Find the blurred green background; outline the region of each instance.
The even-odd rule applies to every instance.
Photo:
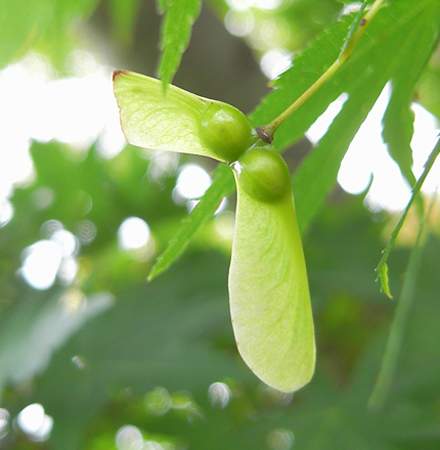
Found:
[[[175,233],[196,198],[207,187],[214,162],[201,158],[163,154],[125,145],[119,129],[110,80],[112,69],[127,69],[155,76],[161,19],[152,0],[22,0],[0,0],[0,135],[0,449],[119,450],[246,449],[270,450],[309,449],[439,450],[440,446],[440,279],[438,275],[440,249],[438,207],[434,206],[412,305],[394,378],[381,410],[369,410],[366,406],[378,373],[411,248],[417,232],[417,221],[411,215],[389,260],[393,301],[380,292],[373,270],[398,218],[386,211],[373,211],[364,205],[365,192],[353,197],[338,187],[308,231],[304,243],[317,336],[317,371],[311,383],[295,394],[282,394],[262,384],[242,362],[235,347],[228,311],[227,279],[235,199],[232,195],[192,243],[184,256],[167,273],[148,284],[145,279],[155,259]],[[268,82],[291,56],[337,19],[343,5],[335,0],[256,1],[240,9],[233,1],[212,0],[204,3],[174,84],[200,95],[230,102],[248,114],[269,91]],[[440,59],[438,50],[418,85],[419,101],[439,118]],[[312,145],[305,139],[283,154],[293,170]],[[184,174],[201,182],[190,192],[185,192]]]

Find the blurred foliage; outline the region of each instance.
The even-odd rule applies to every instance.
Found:
[[[242,362],[235,348],[228,312],[227,283],[229,240],[219,235],[217,223],[230,217],[233,203],[213,220],[200,220],[204,225],[179,261],[164,275],[147,284],[146,279],[155,259],[178,231],[187,213],[186,205],[175,204],[172,193],[178,176],[178,166],[162,172],[153,154],[128,145],[113,159],[103,158],[94,144],[83,155],[68,145],[53,141],[31,143],[34,178],[13,190],[13,218],[0,229],[0,412],[8,411],[9,419],[0,414],[0,449],[124,450],[131,447],[114,437],[125,428],[126,436],[141,434],[141,449],[259,449],[263,450],[314,449],[437,450],[440,446],[440,333],[438,208],[431,215],[432,231],[426,242],[395,376],[382,410],[367,410],[367,404],[379,370],[396,303],[380,294],[373,270],[396,219],[385,213],[373,213],[364,207],[362,196],[349,196],[334,188],[336,171],[351,139],[389,78],[398,86],[386,117],[387,143],[407,153],[394,155],[409,179],[411,120],[408,103],[415,98],[440,119],[439,3],[432,0],[423,0],[409,8],[409,1],[390,1],[347,66],[279,132],[278,149],[285,148],[299,138],[321,112],[342,92],[350,92],[350,99],[329,132],[293,177],[300,218],[308,227],[305,246],[317,336],[318,367],[312,382],[291,397],[263,386]],[[193,30],[199,54],[213,56],[192,66],[186,61],[198,61],[188,48],[178,76],[197,87],[199,71],[208,70],[220,78],[201,81],[201,95],[210,96],[211,87],[228,102],[239,91],[252,106],[264,92],[254,87],[264,81],[252,59],[237,58],[237,44],[245,56],[249,47],[257,59],[273,47],[295,52],[308,45],[295,59],[295,65],[275,82],[278,89],[268,95],[251,116],[257,125],[266,122],[301,92],[337,57],[352,16],[338,17],[344,0],[285,1],[274,9],[231,9],[232,2],[213,0],[205,3]],[[139,61],[149,67],[157,63],[158,25],[153,29],[144,25],[147,20],[159,24],[161,18],[152,13],[153,2],[70,0],[1,0],[0,5],[0,66],[5,66],[31,50],[46,54],[60,75],[67,74],[73,48],[101,48],[104,60]],[[51,289],[39,290],[29,287],[20,272],[26,248],[41,240],[51,240],[56,229],[69,231],[76,239],[75,259],[79,268],[74,281],[66,282],[60,275]],[[406,238],[389,256],[391,291],[399,294],[417,227],[418,215],[412,210],[404,228]],[[31,403],[40,403],[55,422],[49,439],[38,442],[17,427],[17,415]],[[151,228],[154,245],[141,251],[120,249],[117,239],[119,227],[128,216],[142,218]],[[224,29],[209,24],[243,14],[253,19],[254,29],[241,38],[231,38]],[[148,47],[150,61],[141,50],[146,34],[154,43]],[[202,159],[183,159],[179,162],[196,161],[209,170],[214,168]],[[278,31],[265,40],[263,29]]]
[[[199,13],[201,5],[201,0],[188,0],[184,2],[177,0],[159,0],[160,12],[165,15],[162,32],[161,45],[161,59],[159,64],[158,73],[163,82],[164,88],[171,82],[180,64],[182,54],[186,49],[189,43],[191,28]]]

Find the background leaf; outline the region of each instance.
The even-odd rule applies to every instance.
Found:
[[[223,198],[230,194],[233,190],[235,184],[230,170],[226,165],[222,164],[218,168],[215,173],[213,182],[200,201],[183,221],[178,232],[168,244],[165,250],[163,251],[154,265],[148,277],[150,281],[170,267],[181,255],[203,225],[212,217],[219,206]]]
[[[171,82],[179,66],[182,55],[188,45],[191,32],[191,27],[200,12],[201,0],[161,0],[160,4],[161,12],[165,15],[162,27],[161,38],[161,48],[162,52],[158,70],[158,76],[162,81],[165,89],[167,84]]]
[[[5,0],[0,3],[0,67],[4,67],[8,62],[22,55],[26,49],[32,46],[41,36],[48,25],[56,4],[56,0],[45,0],[37,2],[30,0],[24,3],[11,0]],[[23,16],[23,8],[25,8],[26,14]]]
[[[145,279],[158,253],[177,234],[188,207],[172,201],[180,166],[189,162],[211,173],[216,167],[209,159],[152,152],[129,146],[118,153],[119,136],[102,115],[116,116],[110,82],[113,66],[151,75],[156,63],[160,20],[151,1],[139,2],[139,21],[131,48],[115,36],[110,2],[80,1],[38,2],[42,17],[33,2],[22,1],[14,5],[17,17],[0,16],[3,49],[6,61],[31,49],[32,56],[1,72],[3,113],[0,130],[0,345],[2,384],[0,407],[0,448],[7,450],[53,449],[118,450],[116,437],[128,424],[139,431],[146,446],[167,448],[264,450],[329,448],[334,449],[438,450],[440,435],[438,420],[440,373],[439,334],[439,245],[438,204],[434,205],[428,226],[431,230],[415,285],[415,297],[404,333],[394,380],[381,411],[367,411],[367,403],[378,374],[396,305],[379,292],[373,269],[398,218],[388,211],[372,211],[364,203],[364,195],[350,195],[338,188],[310,222],[303,243],[307,265],[317,342],[317,370],[310,384],[291,396],[284,396],[260,383],[238,356],[232,333],[227,301],[227,278],[231,241],[227,235],[233,224],[233,200],[202,228],[183,256],[161,277],[148,284]],[[344,4],[331,0],[288,0],[273,9],[254,6],[239,10],[222,0],[213,0],[203,9],[176,78],[177,85],[206,97],[224,100],[248,112],[268,90],[267,79],[273,75],[269,59],[294,53],[294,67],[280,78],[278,87],[255,112],[263,124],[272,118],[295,96],[322,74],[339,52],[352,20],[348,17],[338,18]],[[403,48],[428,55],[427,36],[438,28],[438,4],[425,0],[414,2],[387,0],[388,10],[384,8],[360,45],[361,55],[348,63],[333,81],[324,86],[278,136],[279,150],[288,148],[348,85],[355,100],[365,95],[366,102],[346,103],[345,123],[336,127],[342,134],[355,132],[351,120],[362,120],[354,105],[370,108],[380,76],[369,78],[370,60],[382,68],[386,61],[404,69],[404,59],[423,64],[416,54],[398,55],[369,51],[400,36]],[[50,237],[50,228],[56,224],[76,242],[72,257],[78,268],[74,281],[64,279],[60,270],[52,288],[43,291],[31,288],[21,272],[29,245]],[[419,219],[412,208],[389,259],[391,292],[399,294]],[[414,99],[439,116],[439,54],[436,48],[415,86]],[[19,412],[36,401],[54,421],[51,435],[38,442],[20,429]],[[118,236],[121,225],[129,217],[144,220],[151,232],[148,248],[125,250]],[[82,108],[76,112],[71,94],[60,87],[90,76],[94,79],[92,100],[96,91],[108,92],[100,109],[84,98]],[[64,314],[63,294],[73,289],[87,301],[75,317]],[[28,147],[33,170],[12,187],[4,183],[18,168],[11,162],[19,157],[28,162]],[[403,83],[391,117],[408,119],[406,113],[411,87]],[[80,121],[90,110],[96,112],[86,125],[105,127],[73,143]],[[294,167],[306,151],[305,138],[282,156]],[[426,19],[419,46],[416,38],[409,46],[404,30],[410,35]],[[114,301],[92,311],[95,299],[108,292]],[[347,142],[333,131],[333,144]],[[54,103],[49,93],[53,87],[60,103]],[[399,74],[391,69],[383,84]],[[42,93],[39,102],[35,104],[32,92]],[[30,85],[21,75],[31,73]],[[322,171],[312,174],[318,184]],[[54,116],[62,120],[55,128]]]
[[[98,0],[41,0],[37,2],[30,0],[23,0],[18,2],[13,0],[5,0],[0,3],[0,68],[4,67],[7,63],[20,57],[27,51],[36,47],[52,54],[55,63],[59,52],[66,43],[65,36],[69,31],[68,23],[87,18],[97,5]]]
[[[414,94],[415,86],[432,53],[435,44],[439,35],[439,28],[435,29],[435,22],[429,27],[429,9],[425,12],[426,16],[419,21],[410,32],[406,45],[397,51],[403,52],[391,78],[392,94],[383,119],[383,139],[387,143],[390,154],[399,165],[401,171],[412,187],[416,181],[412,171],[412,152],[410,145],[413,134],[413,128],[414,114],[410,108]],[[403,56],[408,54],[414,55],[410,59]]]
[[[27,382],[44,371],[50,360],[52,353],[62,346],[67,339],[73,334],[87,321],[93,318],[109,308],[112,302],[109,295],[96,296],[88,300],[84,299],[84,304],[77,304],[78,310],[74,310],[74,303],[69,304],[69,298],[76,295],[75,290],[63,292],[51,292],[47,295],[41,294],[35,297],[31,308],[28,303],[26,293],[16,303],[13,308],[0,324],[0,337],[3,343],[0,356],[0,390],[8,383],[18,384]]]
[[[438,10],[438,3],[428,0],[417,4],[416,9],[411,1],[395,2],[380,11],[350,59],[327,84],[325,89],[320,90],[307,102],[296,111],[276,133],[274,145],[281,150],[298,138],[308,129],[329,103],[345,92],[349,97],[338,116],[334,120],[327,133],[320,141],[317,147],[306,159],[295,175],[293,180],[298,219],[301,229],[304,231],[324,201],[326,196],[335,183],[341,161],[353,138],[389,79],[400,70],[404,57],[401,51],[407,46],[409,51],[414,44],[413,33],[417,34],[418,27],[425,27],[428,31],[429,37],[424,39],[426,56],[431,52],[439,31]],[[291,102],[317,79],[336,57],[349,20],[347,19],[332,28],[294,61],[294,65],[275,83],[277,90],[264,99],[261,105],[250,117],[255,124],[266,123]],[[414,69],[417,74],[426,61],[425,55],[419,61],[419,69]]]
[[[140,4],[139,0],[128,0],[124,2],[117,0],[111,0],[111,10],[114,33],[124,44],[131,44],[134,37],[135,26]]]

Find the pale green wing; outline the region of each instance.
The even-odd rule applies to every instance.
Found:
[[[128,71],[115,71],[113,75],[114,91],[120,110],[121,125],[128,142],[134,145],[150,149],[170,151],[208,156],[223,162],[234,160],[247,148],[252,137],[252,127],[245,115],[232,106],[219,101],[204,98],[170,85],[165,94],[161,81]]]
[[[206,107],[206,100],[195,95],[170,85],[165,95],[161,81],[132,72],[122,71],[115,71],[113,77],[115,95],[120,109],[121,125],[128,142],[134,145],[155,150],[162,150],[202,155],[218,158],[202,141],[199,131],[199,118]]]
[[[292,392],[309,382],[314,372],[315,356],[314,330],[306,270],[301,240],[298,228],[291,190],[281,198],[272,202],[265,202],[250,196],[236,175],[238,193],[232,255],[229,278],[230,307],[234,332],[239,352],[244,360],[256,375],[267,384],[281,391]]]

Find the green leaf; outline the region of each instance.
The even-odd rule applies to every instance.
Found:
[[[160,81],[155,79],[131,72],[123,71],[115,71],[113,75],[115,95],[117,99],[120,110],[122,128],[127,139],[131,144],[154,150],[163,150],[208,156],[223,162],[235,160],[240,152],[244,150],[243,143],[247,143],[252,137],[252,126],[244,114],[230,105],[221,102],[200,97],[178,88],[174,86],[170,86],[166,95],[162,90]],[[218,129],[214,124],[215,137],[210,134],[212,122],[216,122],[219,114],[222,126]],[[214,137],[218,140],[217,144],[213,145]],[[234,138],[237,133],[239,137],[239,142]]]
[[[426,65],[433,50],[432,46],[435,39],[436,31],[429,24],[429,10],[427,10],[424,17],[410,31],[406,44],[396,51],[401,53],[391,79],[392,89],[392,95],[383,119],[384,128],[382,133],[384,141],[388,144],[388,150],[390,154],[398,164],[403,174],[412,187],[416,181],[412,169],[413,162],[410,144],[412,138],[414,115],[411,106],[415,86],[421,75],[423,69]]]
[[[139,4],[139,0],[111,0],[110,4],[111,8],[113,31],[116,36],[123,42],[127,44],[131,43],[134,36],[135,26]]]
[[[234,184],[230,169],[225,165],[221,165],[216,171],[214,181],[196,206],[184,220],[178,232],[170,242],[153,267],[148,277],[149,282],[150,281],[169,268],[182,254],[200,229],[215,212],[223,198],[229,194],[234,188]]]
[[[46,53],[49,46],[62,46],[65,38],[66,31],[70,29],[72,22],[85,17],[91,13],[97,4],[97,0],[9,0],[1,0],[0,5],[0,68],[21,56],[44,40],[43,49]]]
[[[166,13],[162,27],[161,48],[162,52],[159,64],[158,73],[159,78],[161,78],[164,88],[171,82],[178,69],[182,55],[188,45],[191,32],[191,27],[200,12],[201,0],[160,0],[159,6],[162,13]]]
[[[75,290],[60,290],[41,293],[28,289],[15,303],[7,315],[3,315],[0,322],[0,339],[2,343],[0,350],[0,395],[6,383],[12,383],[17,384],[30,381],[33,377],[44,371],[49,363],[52,355],[73,334],[85,323],[110,308],[112,301],[108,295],[96,295],[84,302],[84,306],[76,311],[70,310],[69,301],[76,301],[78,295]]]
[[[387,259],[394,245],[408,213],[413,203],[417,197],[426,178],[440,153],[440,138],[429,156],[425,164],[423,172],[413,187],[410,199],[404,211],[391,235],[389,242],[383,251],[383,255],[376,268],[379,277],[381,282],[381,286],[387,287],[388,281],[387,271],[384,271],[383,268],[386,264]],[[390,296],[386,290],[384,291]]]
[[[379,269],[378,270],[378,274],[380,281],[381,285],[381,289],[389,298],[393,298],[392,297],[389,286],[388,271],[388,267],[386,263],[384,262],[385,263],[381,264]]]
[[[326,135],[322,138],[314,152],[307,158],[294,177],[294,184],[300,229],[305,229],[325,199],[328,192],[334,186],[341,162],[353,138],[389,79],[401,69],[402,61],[413,48],[415,36],[414,31],[422,25],[431,29],[430,51],[435,38],[434,16],[438,22],[437,16],[440,12],[438,3],[426,1],[416,7],[412,4],[402,2],[380,12],[370,26],[369,41],[360,42],[350,61],[340,71],[335,77],[334,83],[340,84],[341,92],[347,92],[349,96],[341,112],[332,123]],[[379,39],[386,33],[385,38]]]
[[[430,206],[421,220],[419,225],[419,229],[416,240],[412,249],[411,254],[406,271],[400,298],[396,310],[395,315],[388,338],[378,378],[369,400],[369,407],[377,410],[382,408],[389,393],[392,383],[394,379],[398,360],[402,345],[404,333],[408,322],[410,310],[413,303],[417,279],[422,260],[422,256],[426,241],[424,234],[424,229],[427,224],[434,202],[432,200]],[[381,265],[386,268],[386,262]],[[382,286],[384,284],[381,277]]]
[[[112,308],[81,329],[54,358],[48,371],[38,383],[38,396],[59,426],[55,428],[51,438],[53,447],[69,450],[86,448],[81,440],[106,403],[111,400],[112,393],[119,396],[122,388],[128,386],[135,392],[147,392],[157,386],[163,386],[171,390],[183,389],[203,393],[205,397],[209,385],[227,375],[243,381],[252,381],[251,374],[235,352],[233,340],[223,338],[231,335],[225,282],[228,266],[227,259],[216,253],[200,253],[179,262],[175,269],[148,286],[144,283],[132,285],[117,298]],[[79,370],[72,364],[71,357],[78,354],[87,364],[85,370]],[[194,284],[194,273],[200,278]]]
[[[359,3],[359,1],[357,0],[335,0],[338,1],[340,3],[348,4],[355,3]],[[365,0],[364,3],[370,3],[374,0]]]
[[[234,332],[240,354],[252,371],[266,383],[282,391],[289,392],[297,390],[309,381],[313,375],[315,360],[314,332],[306,269],[300,236],[290,187],[288,170],[283,160],[275,150],[267,150],[265,156],[258,150],[257,158],[248,158],[248,153],[244,154],[234,172],[237,184],[237,207],[229,279],[230,308]],[[262,191],[263,196],[259,195],[259,191],[269,189],[265,184],[267,174],[264,167],[270,167],[274,185],[279,180],[285,180],[285,190],[277,190],[278,196],[269,199]],[[249,189],[249,183],[256,183],[255,189]],[[256,177],[247,177],[249,171]],[[264,173],[264,181],[259,182]]]
[[[40,38],[49,24],[55,8],[56,0],[42,0],[37,2],[33,0],[25,0],[21,1],[11,0],[2,0],[0,3],[0,69],[12,60],[20,56]]]
[[[300,229],[304,230],[318,211],[330,189],[334,186],[341,162],[350,143],[386,84],[402,67],[402,60],[414,46],[414,31],[423,26],[430,30],[431,40],[429,46],[427,37],[423,40],[431,52],[439,29],[440,7],[438,1],[426,0],[417,3],[407,0],[402,0],[380,10],[348,62],[317,92],[304,104],[280,127],[275,136],[274,144],[279,151],[301,137],[332,101],[345,92],[349,97],[342,109],[317,147],[305,160],[294,177],[294,189]],[[259,125],[267,123],[275,117],[312,84],[337,57],[351,19],[345,17],[341,22],[330,28],[327,34],[321,36],[306,50],[294,60],[294,66],[279,78],[275,84],[277,90],[271,93],[251,116],[253,123]],[[418,60],[420,66],[424,61]]]

